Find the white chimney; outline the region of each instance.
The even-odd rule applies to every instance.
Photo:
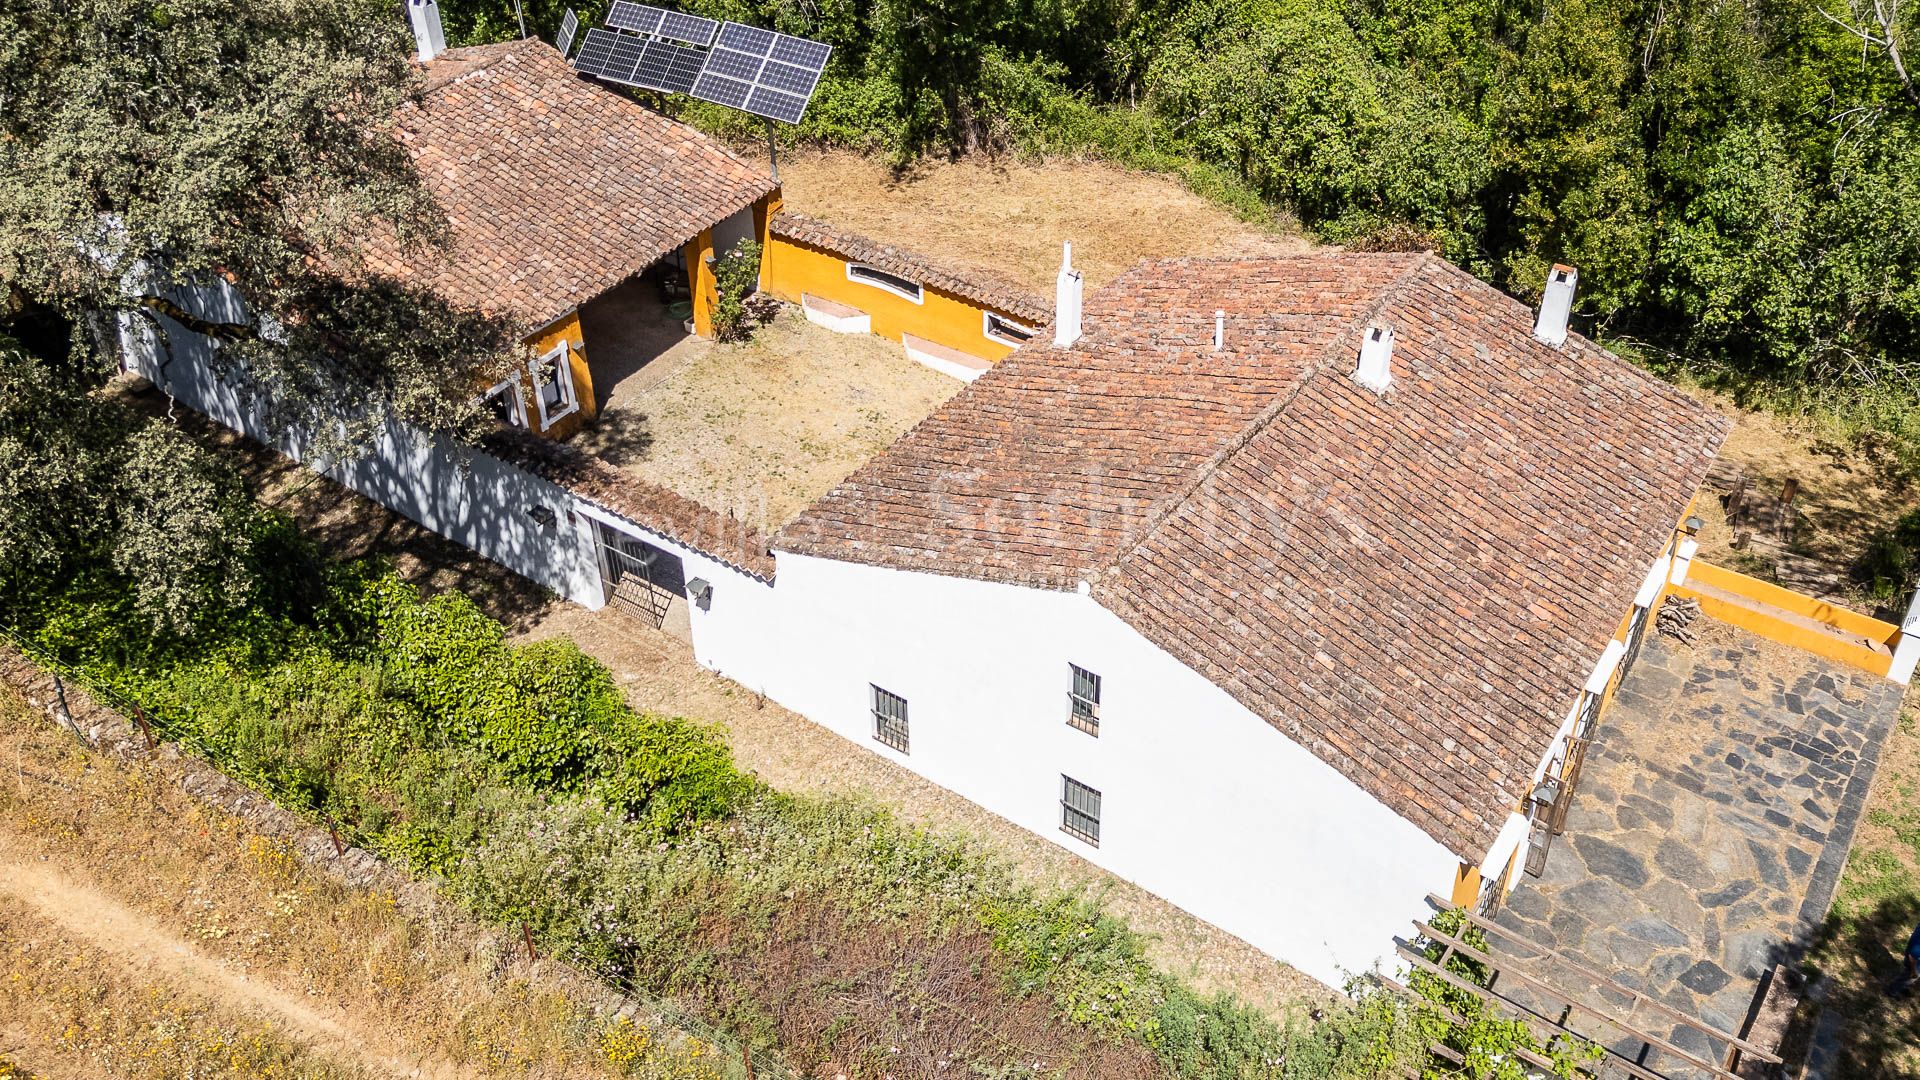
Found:
[[[1063,347],[1073,344],[1081,335],[1083,292],[1082,276],[1071,264],[1071,241],[1063,243],[1063,259],[1056,281],[1056,310],[1054,344]]]
[[[1222,351],[1224,347],[1224,319],[1225,315],[1224,310],[1216,310],[1213,343],[1213,350],[1217,352]]]
[[[1361,346],[1358,366],[1354,373],[1355,380],[1376,392],[1382,392],[1387,389],[1391,381],[1390,363],[1394,344],[1394,334],[1389,326],[1373,325],[1366,330]]]
[[[424,63],[432,60],[446,50],[440,12],[436,0],[407,0],[408,14],[417,45],[419,60]]]
[[[1564,343],[1568,332],[1570,315],[1577,282],[1577,271],[1572,267],[1556,263],[1549,273],[1534,331],[1535,339],[1549,345],[1558,346]]]

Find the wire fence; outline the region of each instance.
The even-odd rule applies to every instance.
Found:
[[[666,999],[641,988],[578,951],[549,953],[547,958],[572,968],[620,996],[634,1013],[633,1023],[638,1027],[669,1028],[689,1040],[675,1049],[704,1060],[713,1073],[728,1080],[802,1080],[768,1051],[756,1049],[736,1035],[724,1031]],[[0,644],[14,648],[53,679],[60,722],[85,743],[90,741],[75,719],[68,697],[69,688],[78,686],[102,706],[113,710],[137,726],[152,749],[157,738],[146,710],[122,690],[77,666],[63,660],[48,649],[5,626],[0,626]],[[530,956],[536,951],[536,943],[524,923],[520,928]],[[331,821],[321,821],[333,834],[337,851],[341,843]],[[661,1047],[661,1039],[647,1039],[648,1046]],[[607,1042],[609,1054],[618,1048]]]

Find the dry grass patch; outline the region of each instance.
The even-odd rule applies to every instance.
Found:
[[[595,424],[575,438],[576,444],[605,458],[633,476],[664,487],[771,533],[960,391],[963,383],[908,359],[899,344],[868,335],[840,335],[808,322],[795,308],[786,307],[748,341],[735,344],[694,342],[672,376],[617,399]]]
[[[787,207],[952,265],[979,268],[1051,298],[1063,240],[1075,242],[1075,258],[1089,287],[1098,287],[1140,261],[1198,255],[1274,255],[1308,251],[1313,245],[1295,229],[1261,229],[1180,185],[1178,179],[1091,160],[920,162],[900,177],[882,160],[835,150],[800,154],[780,165]]]
[[[26,710],[10,691],[0,690],[0,965],[0,1002],[28,1045],[58,1057],[76,1054],[112,1075],[659,1077],[721,1076],[704,1046],[599,1015],[568,989],[569,976],[516,958],[513,941],[447,910],[422,889],[402,896],[347,888],[311,871],[282,843],[184,793],[158,765],[119,763],[94,754]]]
[[[1795,501],[1802,521],[1794,546],[1839,571],[1852,567],[1871,543],[1915,505],[1915,493],[1863,448],[1841,444],[1815,420],[1741,409],[1729,397],[1698,388],[1683,388],[1733,418],[1735,425],[1720,453],[1721,459],[1745,467],[1754,492],[1777,497],[1788,479],[1800,482]],[[1732,535],[1718,499],[1703,496],[1696,508],[1707,525],[1701,536],[1701,556],[1707,560],[1747,572],[1767,572],[1750,555],[1731,549]]]

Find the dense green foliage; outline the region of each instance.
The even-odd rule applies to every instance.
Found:
[[[83,328],[57,350],[34,349],[51,364],[74,352],[74,368],[104,373],[113,366],[116,321],[139,327],[168,356],[183,325],[219,341],[216,364],[230,381],[254,393],[271,424],[299,427],[322,450],[351,453],[394,416],[441,434],[474,431],[483,413],[470,388],[495,381],[511,359],[514,335],[500,320],[452,308],[428,293],[371,274],[369,257],[429,252],[444,236],[445,221],[392,133],[393,117],[420,87],[395,4],[378,0],[0,0],[0,297],[10,309],[50,308]],[[198,298],[193,291],[230,286],[238,302]]]
[[[1906,605],[1920,586],[1920,509],[1915,509],[1897,520],[1892,527],[1872,541],[1854,569],[1854,575],[1871,599],[1886,607],[1896,621],[1904,617]]]
[[[1515,294],[1536,296],[1553,261],[1580,268],[1580,325],[1659,369],[1714,381],[1783,407],[1808,407],[1884,433],[1909,468],[1920,462],[1920,93],[1902,76],[1899,47],[1915,53],[1920,3],[1820,5],[1811,0],[1180,0],[876,0],[872,1],[688,0],[689,9],[820,37],[836,46],[828,77],[795,138],[910,156],[931,151],[1095,152],[1122,162],[1180,172],[1198,189],[1257,213],[1263,204],[1285,206],[1324,238],[1363,246],[1430,247]],[[702,124],[748,137],[759,123],[734,112],[674,101]],[[506,7],[505,0],[447,0],[463,30],[498,26],[471,14]]]
[[[243,499],[219,504],[240,536],[232,557],[272,562],[234,602],[224,581],[181,577],[187,607],[217,612],[184,635],[142,615],[138,592],[115,587],[111,552],[76,547],[61,576],[0,594],[0,621],[144,707],[158,728],[289,807],[327,820],[355,841],[435,875],[484,916],[529,924],[546,948],[684,1006],[807,1068],[829,1060],[875,1077],[899,1070],[913,1053],[931,1076],[946,1062],[994,1075],[1043,1076],[1080,1068],[1118,1077],[1370,1077],[1417,1052],[1418,1016],[1381,990],[1357,983],[1352,1003],[1285,1027],[1227,997],[1203,998],[1148,962],[1144,940],[1083,895],[1034,890],[970,843],[930,834],[860,801],[781,796],[738,771],[719,733],[691,722],[634,713],[607,670],[564,639],[513,645],[499,625],[458,592],[426,599],[378,567],[327,561],[284,520]],[[157,489],[241,491],[232,471],[185,440],[145,478]],[[1027,1062],[1012,1046],[1049,1046],[1053,1061]]]

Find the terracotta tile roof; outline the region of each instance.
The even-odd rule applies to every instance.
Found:
[[[770,227],[774,235],[820,250],[833,252],[975,302],[1035,326],[1052,321],[1052,302],[1004,279],[977,270],[943,265],[917,253],[880,243],[859,234],[792,211],[782,210],[774,215]]]
[[[551,45],[532,39],[449,51],[426,65],[427,88],[421,101],[398,116],[398,134],[451,223],[452,250],[399,255],[388,249],[369,259],[376,268],[429,287],[451,301],[510,317],[531,330],[551,322],[694,238],[701,229],[746,207],[776,186],[770,176],[734,157],[709,137],[577,75]]]
[[[604,461],[564,443],[538,437],[519,429],[500,429],[483,437],[480,444],[488,453],[527,470],[624,519],[766,581],[773,581],[775,568],[767,537],[741,520],[719,513],[669,490],[631,477]]]
[[[1000,363],[775,537],[776,550],[1063,589],[1088,580],[1096,600],[1467,861],[1483,857],[1706,471],[1729,425],[1722,416],[1575,335],[1559,350],[1533,341],[1531,310],[1431,255],[1325,253],[1267,260],[1166,262],[1139,267],[1087,300],[1086,336],[1068,350],[1029,345]],[[1363,328],[1377,321],[1394,328],[1393,385],[1382,397],[1351,380]],[[1214,309],[1227,309],[1227,349],[1210,350]]]

